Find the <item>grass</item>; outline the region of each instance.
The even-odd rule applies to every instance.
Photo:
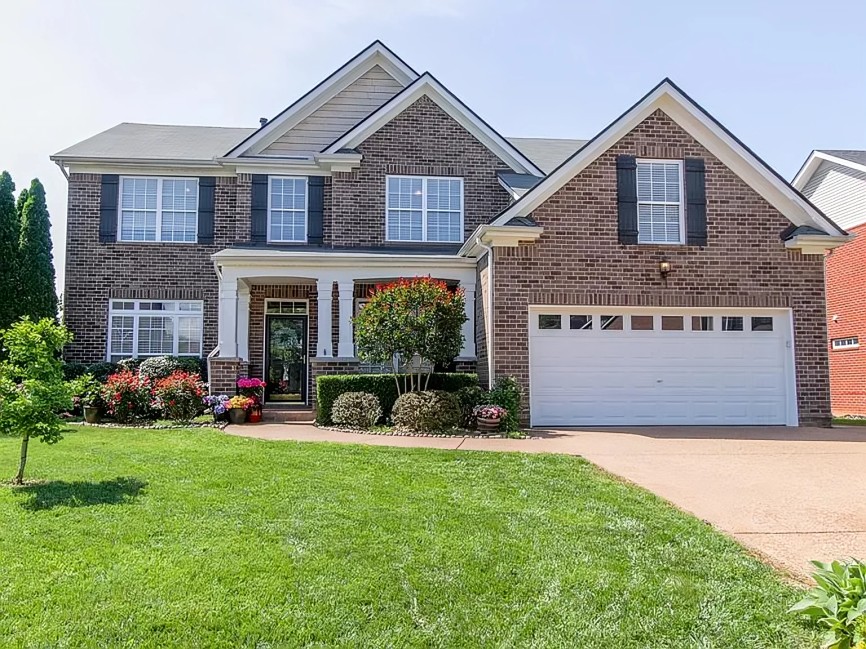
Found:
[[[862,417],[833,417],[832,422],[833,425],[853,426],[866,426],[866,418]]]
[[[618,481],[575,457],[262,441],[231,437],[209,428],[179,431],[84,428],[70,431],[56,447],[32,444],[27,487],[0,486],[0,636],[4,647],[633,647],[648,648],[816,647],[815,634],[783,612],[801,594],[727,538],[644,491]],[[17,456],[18,440],[0,438],[0,471],[12,474]]]

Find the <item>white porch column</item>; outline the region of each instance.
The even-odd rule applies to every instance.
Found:
[[[237,341],[237,356],[244,360],[249,361],[249,328],[250,306],[250,288],[245,282],[238,282],[237,329],[236,335]]]
[[[460,353],[461,358],[476,358],[475,329],[475,283],[463,283],[462,286],[464,292],[465,308],[465,314],[467,318],[463,325],[462,331],[464,338],[464,342],[463,347]]]
[[[317,281],[317,296],[318,310],[317,333],[317,357],[322,358],[333,357],[332,340],[332,314],[333,292],[333,279],[321,279]]]
[[[354,303],[354,282],[338,282],[339,296],[339,337],[338,356],[342,358],[354,358],[355,355],[352,320]]]
[[[219,357],[237,357],[238,352],[237,339],[238,281],[234,279],[227,279],[222,280],[220,287],[219,313],[218,326],[219,350]]]

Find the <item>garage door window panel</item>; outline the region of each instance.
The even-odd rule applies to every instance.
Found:
[[[623,331],[623,316],[619,315],[602,315],[600,318],[601,329],[611,331]]]
[[[740,332],[744,330],[743,323],[744,318],[741,316],[722,316],[722,331],[735,332]]]
[[[756,332],[760,331],[765,332],[773,331],[773,317],[751,317],[751,330]]]
[[[664,331],[683,331],[684,327],[683,316],[676,315],[676,316],[663,315],[661,319],[661,329]]]
[[[561,322],[562,318],[561,315],[549,314],[540,314],[538,318],[538,328],[541,330],[561,330]]]
[[[651,315],[632,315],[630,319],[631,321],[631,330],[636,331],[650,331],[654,329],[654,317]]]
[[[692,331],[714,331],[714,320],[712,316],[692,316]]]
[[[569,320],[569,325],[571,330],[592,330],[593,327],[591,315],[570,315]]]

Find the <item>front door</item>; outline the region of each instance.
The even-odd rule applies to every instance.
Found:
[[[268,315],[266,327],[266,365],[265,370],[266,384],[265,395],[266,401],[305,404],[307,395],[307,317],[295,315]]]

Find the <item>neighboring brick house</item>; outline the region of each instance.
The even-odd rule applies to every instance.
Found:
[[[667,79],[589,142],[502,137],[428,73],[419,74],[377,41],[276,117],[253,129],[121,124],[52,156],[70,174],[64,318],[76,336],[67,357],[83,362],[167,353],[208,356],[212,389],[227,392],[240,372],[266,378],[268,401],[311,408],[318,374],[365,371],[354,351],[352,320],[372,285],[398,277],[430,275],[465,290],[464,347],[453,368],[477,370],[483,384],[510,374],[526,389],[526,420],[535,425],[702,424],[826,424],[830,415],[822,256],[848,236]]]
[[[827,301],[827,318],[832,411],[837,415],[866,415],[866,151],[854,150],[817,150],[812,152],[793,181],[793,185],[820,209],[855,237],[852,241],[832,251],[826,258],[825,265]]]

